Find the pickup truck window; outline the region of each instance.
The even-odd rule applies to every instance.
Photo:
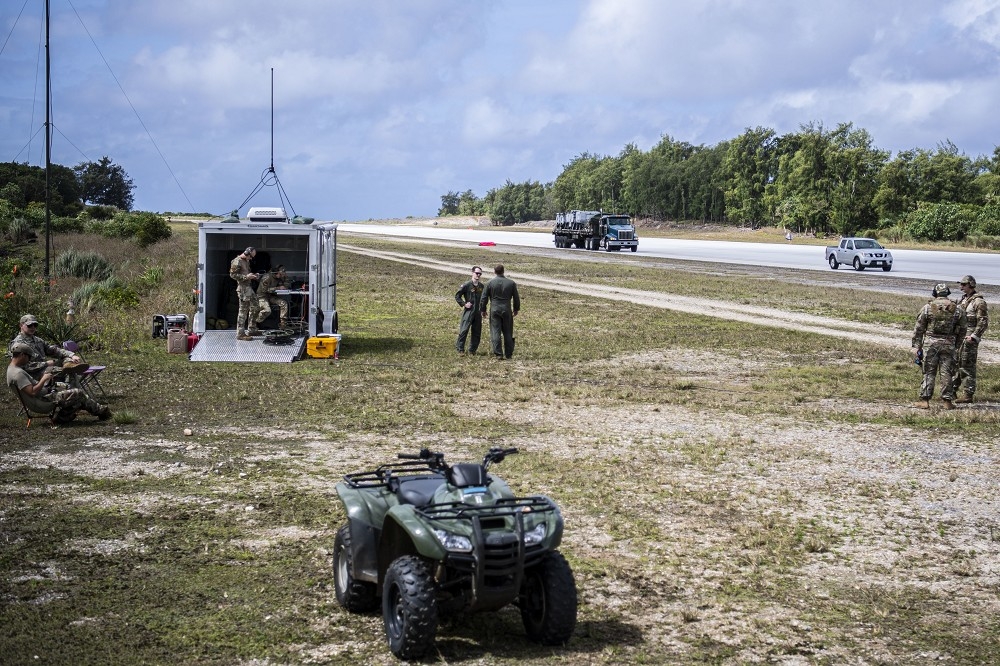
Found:
[[[856,240],[855,243],[855,249],[878,249],[878,244],[873,241],[869,240]]]

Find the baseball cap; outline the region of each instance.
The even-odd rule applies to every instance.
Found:
[[[38,324],[38,319],[34,315],[30,314],[26,314],[20,318],[20,324],[23,325]]]
[[[19,342],[14,344],[10,347],[10,351],[12,355],[23,353],[32,354],[33,352],[32,347],[28,344]]]

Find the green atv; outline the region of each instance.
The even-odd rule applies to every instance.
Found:
[[[564,525],[558,506],[546,496],[515,497],[505,482],[487,473],[491,464],[498,463],[518,449],[490,448],[481,463],[445,464],[444,455],[424,449],[417,454],[398,454],[402,462],[384,464],[371,471],[349,474],[335,487],[348,513],[348,523],[338,530],[335,543],[334,572],[336,598],[343,607],[352,612],[374,611],[380,604],[390,650],[400,659],[419,659],[433,647],[439,618],[460,613],[497,610],[511,603],[518,605],[528,638],[546,645],[565,645],[575,628],[578,597],[571,568],[558,550]]]

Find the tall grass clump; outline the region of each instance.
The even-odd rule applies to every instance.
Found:
[[[109,262],[99,253],[90,251],[77,251],[74,247],[57,256],[53,269],[55,275],[63,277],[67,276],[100,281],[105,280],[113,275],[113,269]]]

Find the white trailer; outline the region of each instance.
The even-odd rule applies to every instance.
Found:
[[[204,222],[199,224],[199,254],[197,268],[196,307],[192,330],[201,337],[189,356],[192,361],[276,362],[289,362],[302,358],[308,337],[337,333],[339,324],[336,306],[337,258],[337,225],[296,218],[289,221],[282,208],[250,209],[246,219],[231,217],[222,222]],[[292,344],[268,345],[263,337],[248,341],[237,340],[236,321],[239,303],[236,294],[236,284],[229,276],[230,262],[249,246],[258,250],[250,269],[261,274],[280,264],[285,266],[291,288],[285,296],[290,300],[290,317],[295,324]],[[277,328],[277,312],[261,324],[262,329]]]

